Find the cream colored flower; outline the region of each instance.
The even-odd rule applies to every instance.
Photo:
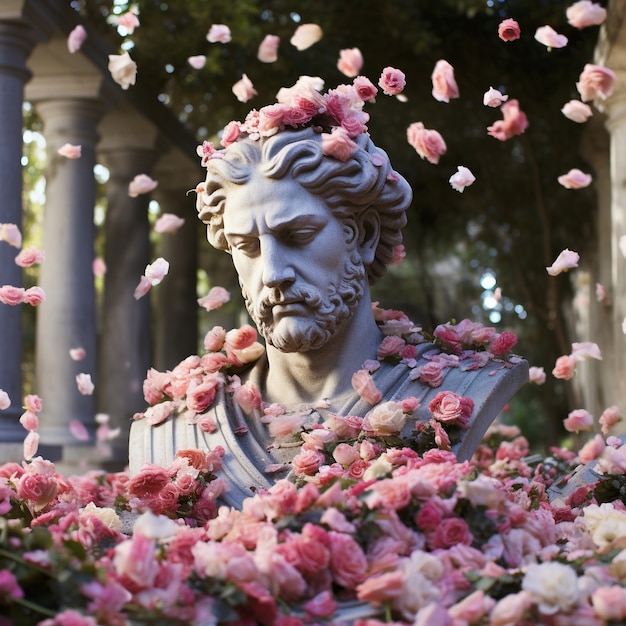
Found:
[[[599,505],[592,504],[586,507],[582,519],[587,530],[596,544],[600,547],[606,546],[619,537],[626,536],[626,513],[615,509],[613,505],[609,503],[603,503]]]
[[[301,51],[310,47],[320,40],[323,36],[323,32],[319,25],[310,23],[308,24],[303,24],[297,27],[290,41],[292,45]]]
[[[542,613],[549,615],[555,614],[559,611],[568,611],[576,605],[580,595],[576,571],[571,566],[555,562],[546,562],[529,566],[522,582],[522,590],[527,591]]]
[[[112,54],[108,56],[109,60],[108,68],[114,81],[120,85],[124,90],[128,89],[130,85],[134,85],[136,80],[137,65],[131,58],[128,52],[121,55],[116,55]]]
[[[399,403],[393,401],[389,401],[378,405],[366,415],[365,420],[369,428],[378,434],[385,435],[397,434],[402,431],[407,419],[407,416]]]
[[[80,511],[81,521],[90,516],[95,516],[109,528],[118,531],[121,529],[121,520],[113,508],[105,507],[97,507],[92,501]]]

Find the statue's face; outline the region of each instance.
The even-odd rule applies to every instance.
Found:
[[[365,284],[365,271],[360,256],[356,250],[358,235],[356,227],[335,217],[321,197],[311,194],[290,178],[275,180],[256,176],[246,184],[229,188],[224,216],[224,234],[232,250],[232,255],[248,310],[259,330],[269,344],[284,352],[297,352],[320,348],[338,331],[360,300]]]

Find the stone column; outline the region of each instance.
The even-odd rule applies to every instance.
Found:
[[[143,395],[143,382],[151,363],[151,292],[136,301],[134,291],[147,265],[152,262],[148,211],[151,194],[129,197],[128,185],[137,174],[150,174],[158,153],[154,146],[157,134],[156,128],[128,108],[123,107],[106,115],[99,128],[103,138],[98,151],[111,175],[106,185],[107,207],[105,229],[105,261],[107,268],[102,316],[99,362],[100,384],[98,399],[99,412],[109,414],[111,428],[121,428],[122,434],[112,443],[113,453],[112,465],[126,465],[128,458],[128,436],[132,415],[145,409],[146,405]]]
[[[28,26],[16,21],[1,21],[0,26],[0,92],[2,99],[0,110],[0,135],[2,142],[0,153],[0,223],[13,223],[22,228],[22,170],[21,161],[23,145],[22,135],[23,129],[22,112],[24,85],[31,75],[26,66],[26,60],[34,44]],[[0,303],[0,335],[2,342],[0,365],[0,388],[9,393],[12,403],[10,408],[0,413],[0,442],[21,442],[26,434],[17,419],[22,412],[22,379],[21,372],[22,350],[22,306],[12,307]],[[0,245],[0,285],[22,286],[22,271],[14,262],[17,250],[3,241]]]
[[[176,233],[160,235],[159,254],[170,262],[169,275],[158,288],[158,308],[156,317],[155,350],[155,367],[160,370],[170,369],[186,357],[198,352],[198,309],[196,287],[197,280],[199,223],[195,206],[195,193],[187,194],[201,179],[202,173],[195,161],[187,160],[171,151],[163,156],[156,171],[159,181],[155,196],[160,205],[160,213],[172,213],[185,219],[183,226]]]
[[[96,313],[93,269],[95,228],[94,223],[95,182],[93,170],[95,163],[96,126],[103,109],[99,100],[83,98],[59,98],[36,102],[36,108],[43,121],[48,153],[47,179],[43,242],[46,258],[41,269],[40,285],[46,293],[46,301],[40,306],[37,324],[36,378],[38,391],[44,402],[40,432],[43,443],[70,444],[76,442],[67,430],[70,420],[80,420],[91,433],[93,441],[95,406],[95,396],[79,394],[75,376],[80,373],[90,374],[96,386]],[[57,150],[65,143],[81,145],[82,155],[79,159],[71,160],[57,154]],[[87,355],[82,361],[73,361],[69,355],[69,349],[83,347]]]

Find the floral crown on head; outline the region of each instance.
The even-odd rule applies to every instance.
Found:
[[[220,142],[223,149],[216,149],[212,142],[206,141],[196,149],[202,160],[202,166],[206,167],[211,159],[223,157],[225,149],[239,139],[245,137],[254,140],[264,137],[270,137],[283,130],[311,127],[322,135],[322,149],[324,154],[342,161],[347,161],[358,147],[353,139],[366,132],[369,114],[363,110],[365,102],[374,100],[378,92],[377,88],[366,76],[357,76],[350,85],[342,84],[323,93],[324,82],[320,77],[301,76],[291,88],[281,88],[277,94],[277,102],[249,112],[243,122],[231,121],[224,128]],[[398,95],[405,87],[405,75],[399,70],[389,67],[383,71],[378,84],[386,95]]]

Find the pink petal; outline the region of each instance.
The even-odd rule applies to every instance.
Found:
[[[80,373],[76,377],[77,388],[82,395],[92,395],[95,387],[91,379],[90,374]]]
[[[77,361],[83,360],[86,356],[86,352],[84,348],[82,347],[76,347],[78,348],[73,348],[69,350],[69,354],[72,360]]]
[[[81,145],[74,145],[67,143],[57,150],[58,154],[65,157],[69,159],[77,159],[81,157]]]
[[[76,419],[70,421],[69,426],[70,432],[75,439],[86,442],[90,440],[89,434],[86,428],[83,423]]]
[[[230,300],[230,292],[224,288],[219,286],[211,288],[207,295],[197,300],[198,304],[208,311],[214,310],[219,308]]]
[[[24,459],[28,461],[31,460],[36,453],[38,449],[40,437],[39,433],[35,431],[30,431],[27,435],[24,440],[23,446],[24,452]]]
[[[197,55],[195,56],[190,56],[187,60],[190,66],[195,69],[198,70],[202,69],[206,63],[206,55]]]
[[[67,40],[67,44],[69,52],[73,54],[79,50],[87,37],[87,33],[85,29],[82,25],[77,25],[70,33]]]
[[[145,276],[142,275],[139,283],[135,289],[134,294],[134,299],[138,300],[149,292],[152,286],[152,282]]]

